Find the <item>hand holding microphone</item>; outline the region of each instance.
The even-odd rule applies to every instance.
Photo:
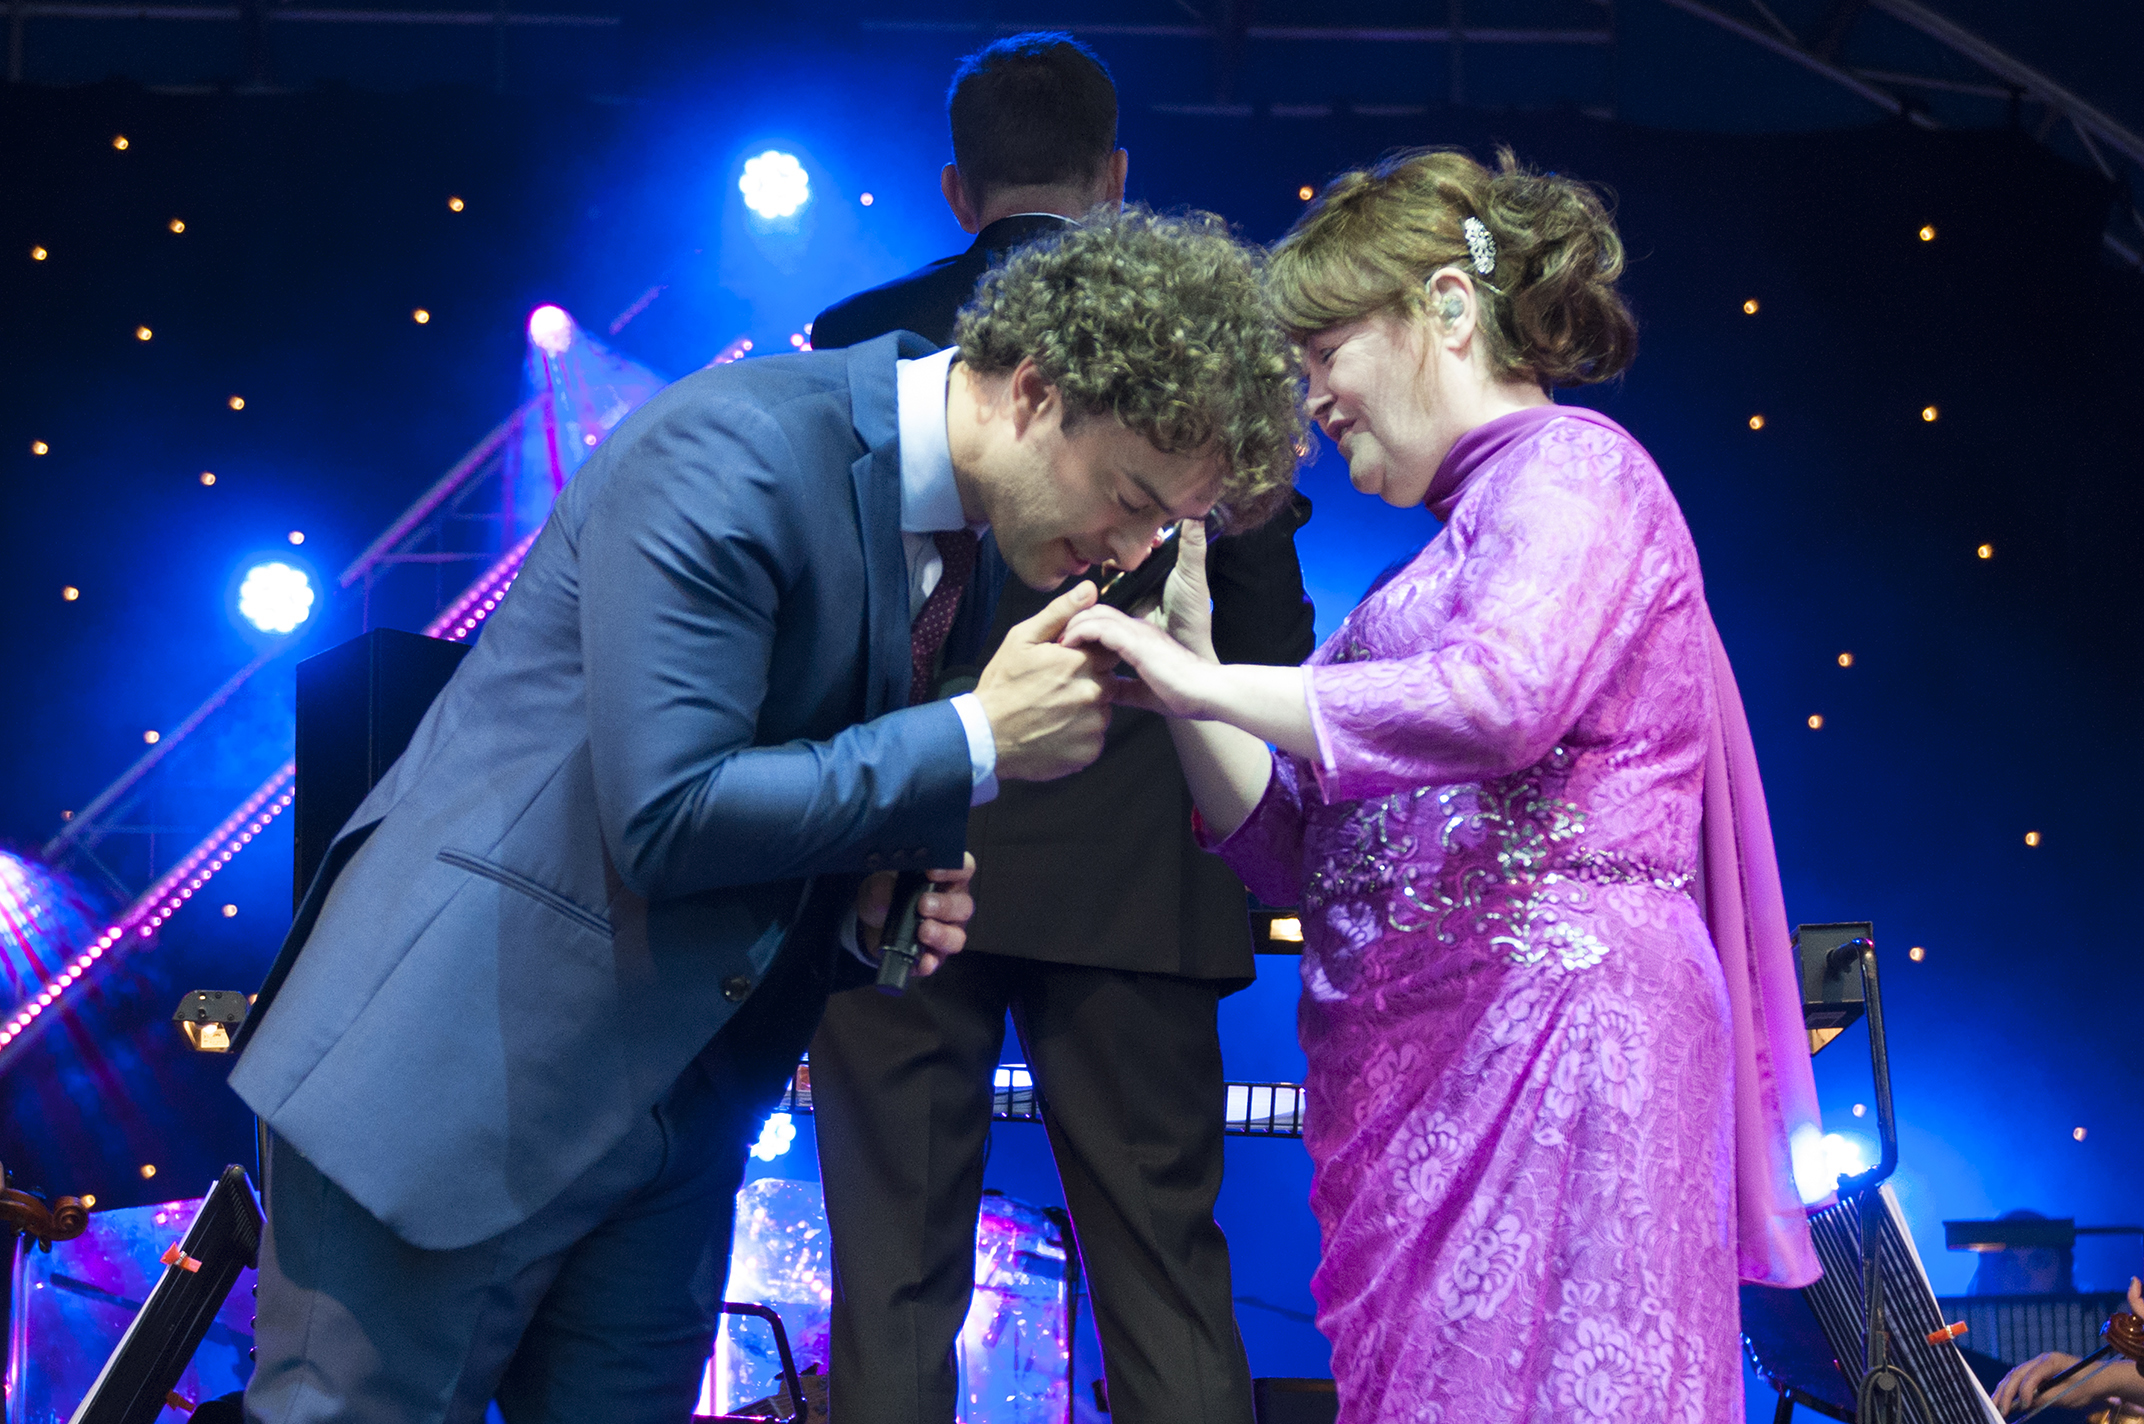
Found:
[[[872,875],[859,886],[857,901],[859,937],[864,951],[880,956],[879,986],[899,993],[911,975],[928,975],[965,944],[965,926],[975,908],[967,887],[976,867],[973,855],[965,855],[962,868]]]

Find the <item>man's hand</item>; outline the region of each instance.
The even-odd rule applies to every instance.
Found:
[[[1010,630],[998,651],[983,670],[975,692],[990,723],[997,745],[996,775],[1002,780],[1048,781],[1089,766],[1100,754],[1111,711],[1102,678],[1116,656],[1106,651],[1083,653],[1055,644],[1073,615],[1093,604],[1096,592],[1093,583],[1083,581],[1045,606],[1041,612]]]
[[[929,975],[944,959],[964,948],[966,922],[972,917],[974,904],[967,887],[977,866],[973,854],[967,854],[961,869],[933,869],[926,872],[934,887],[921,896],[917,937],[919,954],[914,974]],[[875,957],[879,954],[897,875],[886,872],[868,876],[859,886],[856,903],[859,920],[859,941],[866,952]]]

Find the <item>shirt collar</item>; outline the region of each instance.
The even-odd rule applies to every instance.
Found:
[[[948,347],[926,357],[896,361],[896,390],[901,492],[901,529],[908,533],[925,533],[971,527],[964,516],[950,454],[946,408],[950,368],[958,356],[958,348]]]

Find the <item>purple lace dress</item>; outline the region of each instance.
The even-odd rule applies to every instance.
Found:
[[[1641,447],[1610,420],[1552,406],[1498,419],[1461,440],[1429,493],[1447,527],[1408,568],[1357,609],[1306,665],[1319,762],[1280,755],[1261,804],[1218,850],[1262,899],[1304,907],[1300,1035],[1309,1060],[1307,1133],[1324,1254],[1312,1285],[1339,1389],[1342,1422],[1739,1421],[1743,1412],[1738,1332],[1733,1008],[1695,891],[1709,734],[1716,719],[1712,629],[1691,537],[1664,479]]]

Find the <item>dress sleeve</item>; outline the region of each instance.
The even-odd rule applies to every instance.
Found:
[[[1496,474],[1446,536],[1465,538],[1447,620],[1428,631],[1427,646],[1410,657],[1313,666],[1305,684],[1319,753],[1315,769],[1321,793],[1332,802],[1384,795],[1410,787],[1473,781],[1511,774],[1539,761],[1597,697],[1675,569],[1670,551],[1655,539],[1666,488],[1620,439],[1592,450],[1559,443],[1551,460],[1537,443],[1531,463]]]
[[[1297,759],[1284,753],[1275,753],[1265,792],[1246,820],[1227,838],[1216,840],[1194,811],[1194,827],[1200,847],[1218,854],[1261,901],[1270,906],[1291,906],[1302,902],[1302,848],[1304,808]]]

